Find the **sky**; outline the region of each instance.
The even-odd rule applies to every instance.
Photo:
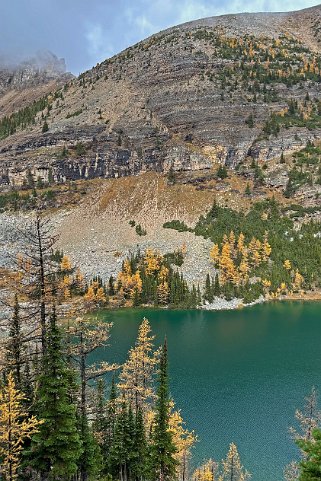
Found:
[[[0,0],[0,55],[17,60],[30,56],[41,50],[49,50],[58,56],[65,58],[68,70],[77,75],[109,57],[145,38],[166,28],[191,20],[228,13],[268,11],[285,11],[296,10],[316,5],[319,1],[303,0],[246,0],[79,0]]]

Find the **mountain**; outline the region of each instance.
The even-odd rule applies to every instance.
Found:
[[[29,67],[17,70],[7,85],[13,85],[15,91],[7,90],[0,96],[0,169],[3,185],[21,182],[28,169],[45,180],[50,176],[57,181],[82,178],[123,176],[145,171],[189,170],[209,169],[218,164],[236,167],[250,156],[256,160],[267,161],[302,148],[308,140],[321,137],[321,118],[319,114],[320,76],[321,6],[296,12],[229,15],[190,22],[161,32],[131,47],[66,83],[64,88],[47,95],[45,102],[35,106],[31,120],[24,122],[13,118],[13,127],[2,118],[10,112],[17,112],[35,97],[25,97],[20,88],[26,78],[26,88],[38,80],[38,71],[32,67],[32,76],[28,75]],[[41,82],[36,88],[44,93],[51,84]],[[47,132],[42,132],[45,120],[49,128]],[[16,90],[16,78],[21,80]]]

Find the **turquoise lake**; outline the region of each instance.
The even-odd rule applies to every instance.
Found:
[[[100,314],[106,319],[114,323],[109,347],[99,352],[99,358],[119,362],[125,361],[127,351],[135,341],[138,326],[143,316],[149,318],[158,346],[166,335],[168,340],[171,386],[171,393],[185,420],[189,429],[194,429],[200,439],[194,450],[193,461],[194,465],[209,457],[219,460],[226,455],[230,441],[237,443],[243,464],[252,474],[253,481],[281,481],[283,477],[283,468],[290,461],[297,458],[298,452],[288,433],[289,426],[295,425],[294,414],[296,409],[303,406],[304,397],[310,393],[312,385],[321,390],[321,302],[285,302],[264,304],[241,310],[216,312],[193,310],[189,311],[145,310],[129,310],[105,311]]]

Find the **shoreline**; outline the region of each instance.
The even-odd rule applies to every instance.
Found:
[[[264,297],[262,296],[254,301],[248,304],[244,304],[242,299],[235,298],[228,301],[228,300],[220,298],[216,298],[212,303],[206,303],[196,309],[201,310],[213,311],[230,310],[234,310],[241,309],[254,306],[254,305],[266,303],[270,302],[295,301],[309,302],[316,301],[321,301],[321,290],[316,291],[311,291],[304,294],[288,294],[275,298]]]

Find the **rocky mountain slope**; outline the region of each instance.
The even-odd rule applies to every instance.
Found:
[[[45,101],[33,108],[32,118],[25,122],[14,117],[12,123],[2,117],[10,111],[16,111],[25,104],[21,96],[11,100],[12,90],[0,96],[0,172],[3,186],[22,183],[28,172],[44,180],[65,181],[70,179],[123,176],[145,171],[187,170],[208,169],[220,163],[235,167],[250,157],[260,161],[268,161],[302,148],[307,142],[321,136],[321,111],[319,103],[321,79],[321,6],[297,12],[274,14],[243,14],[209,18],[188,23],[157,34],[115,56],[67,83],[63,89],[45,97]]]

